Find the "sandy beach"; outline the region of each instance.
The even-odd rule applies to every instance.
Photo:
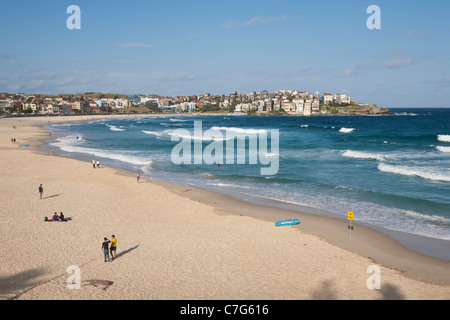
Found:
[[[357,226],[350,241],[346,222],[302,213],[300,226],[274,227],[278,217],[291,218],[293,212],[243,202],[224,195],[198,189],[144,179],[137,183],[134,173],[103,166],[94,170],[91,163],[44,153],[38,149],[42,139],[49,139],[49,132],[41,127],[50,122],[89,120],[106,116],[72,117],[0,118],[0,188],[1,216],[0,239],[0,299],[33,300],[182,300],[288,300],[331,299],[349,300],[406,299],[450,300],[450,262],[422,255],[405,248],[387,236],[363,226]],[[105,263],[101,246],[104,238],[114,234],[118,240],[117,260]],[[66,271],[72,265],[80,268],[81,289],[68,289],[67,280],[71,274]],[[372,274],[367,271],[372,265],[380,268],[380,289],[369,289],[367,283]],[[68,222],[45,222],[43,218],[52,216],[55,211],[73,219]],[[44,189],[43,200],[39,199],[38,188],[41,183]]]

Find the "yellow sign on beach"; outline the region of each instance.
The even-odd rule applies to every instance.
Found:
[[[348,220],[353,220],[353,212],[349,211],[348,212]]]

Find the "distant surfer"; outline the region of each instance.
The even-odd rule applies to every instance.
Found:
[[[218,167],[224,166],[224,164],[217,164],[217,168]]]

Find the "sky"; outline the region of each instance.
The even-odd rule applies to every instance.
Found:
[[[192,95],[206,93],[217,95],[237,92],[293,90],[347,94],[358,102],[371,103],[391,108],[400,107],[450,107],[450,0],[419,1],[415,0],[342,0],[338,1],[266,0],[172,0],[160,1],[138,0],[121,1],[111,0],[24,0],[2,1],[1,5],[0,34],[0,92],[60,94],[91,92],[130,94],[156,94],[164,96]],[[71,19],[73,12],[66,13],[70,4],[80,7],[80,29],[69,29],[66,22]],[[372,18],[373,11],[366,13],[371,4],[380,7],[380,29],[369,29],[366,22]]]

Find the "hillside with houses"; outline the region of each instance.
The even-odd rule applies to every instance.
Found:
[[[302,116],[325,115],[351,115],[374,114],[390,114],[389,109],[371,104],[357,102],[346,94],[316,93],[294,90],[282,90],[275,92],[262,91],[258,93],[254,91],[247,94],[235,92],[231,94],[213,95],[208,93],[196,95],[171,97],[155,95],[135,95],[111,94],[89,92],[77,94],[61,94],[57,95],[35,94],[16,94],[0,93],[0,114],[9,115],[44,115],[97,114],[126,113],[227,113],[255,115],[295,115]]]

